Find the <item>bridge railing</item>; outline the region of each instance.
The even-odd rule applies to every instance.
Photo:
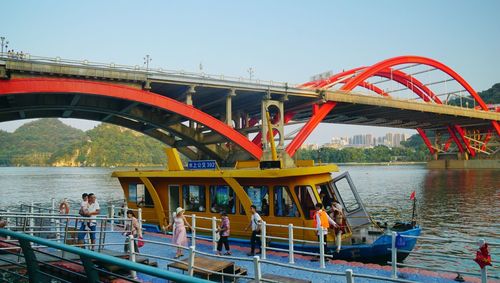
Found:
[[[22,279],[32,282],[50,282],[54,279],[58,282],[71,282],[75,280],[90,282],[99,282],[104,277],[121,278],[133,282],[140,282],[134,278],[110,271],[104,267],[114,266],[122,270],[126,270],[176,282],[210,282],[205,280],[176,273],[105,254],[58,243],[41,238],[32,236],[28,234],[10,231],[6,229],[0,229],[0,242],[10,246],[10,250],[2,250],[0,257],[1,271],[3,278],[7,277],[6,282],[13,282]],[[7,236],[15,241],[6,241]],[[26,273],[18,271],[26,269]]]
[[[107,246],[124,246],[123,241],[116,240],[118,239],[111,234],[129,234],[131,231],[131,219],[117,218],[111,218],[103,216],[92,219],[93,223],[88,223],[91,219],[77,215],[62,215],[50,213],[20,212],[12,212],[6,211],[0,213],[0,219],[6,220],[6,224],[5,228],[12,231],[25,233],[52,241],[71,245],[73,246],[94,249],[101,251]],[[116,221],[128,225],[124,225],[118,229],[112,229],[110,224]],[[113,239],[110,242],[109,238]],[[94,227],[92,230],[90,226]]]
[[[290,84],[286,82],[279,82],[270,80],[266,80],[247,78],[240,76],[229,76],[220,74],[211,74],[203,72],[190,72],[182,70],[175,70],[160,68],[154,68],[137,65],[129,65],[110,63],[105,63],[86,60],[65,59],[58,56],[54,57],[38,56],[27,53],[21,53],[17,52],[13,53],[5,52],[0,54],[0,59],[25,61],[34,62],[42,62],[60,65],[68,65],[86,67],[91,67],[103,69],[126,71],[151,75],[172,75],[188,77],[226,81],[240,82],[272,87],[291,88],[295,87],[299,84]]]

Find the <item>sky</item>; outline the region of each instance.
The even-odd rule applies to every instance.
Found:
[[[134,65],[142,65],[144,55],[149,54],[152,59],[150,66],[177,70],[198,71],[201,62],[205,73],[248,77],[248,68],[254,69],[254,78],[295,83],[306,82],[312,75],[331,70],[336,72],[377,62],[391,57],[411,54],[433,58],[453,68],[477,90],[487,89],[500,80],[498,69],[500,65],[500,20],[497,13],[500,9],[500,1],[429,0],[413,1],[240,1],[65,1],[18,1],[3,1],[0,22],[0,35],[10,40],[9,48],[37,55]],[[332,125],[320,125],[308,139],[307,143],[326,143],[333,136],[348,136],[365,132],[379,137],[387,132],[415,133],[414,131],[371,127]],[[95,122],[67,119],[65,123],[86,130],[95,126]],[[0,129],[12,131],[27,120],[0,123]]]

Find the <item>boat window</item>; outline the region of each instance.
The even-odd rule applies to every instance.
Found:
[[[137,200],[137,184],[129,184],[128,189],[128,201],[131,202],[136,202]]]
[[[205,187],[201,185],[183,185],[183,199],[184,209],[187,211],[199,212],[203,212],[207,209],[205,207],[206,203],[205,192]]]
[[[360,208],[360,205],[354,194],[348,181],[346,178],[342,178],[338,180],[333,182],[334,185],[340,195],[340,199],[344,207],[347,212],[351,212],[356,210]]]
[[[233,189],[226,185],[218,185],[214,186],[210,186],[210,211],[214,213],[218,213],[224,211],[229,214],[234,214],[236,209],[235,200],[236,200],[235,195]]]
[[[299,217],[300,214],[287,186],[274,186],[274,215],[281,217]]]
[[[331,190],[328,183],[324,183],[322,184],[318,184],[317,183],[316,188],[320,197],[320,201],[323,205],[326,208],[331,206],[333,202],[333,197],[331,193]]]
[[[252,204],[255,205],[258,213],[265,216],[269,215],[269,202],[268,187],[266,186],[244,186],[244,189],[248,196]],[[242,214],[246,214],[242,205],[240,208],[240,213]]]
[[[144,184],[137,184],[133,183],[135,184],[129,184],[128,190],[129,192],[128,200],[129,202],[133,202],[137,204],[137,206],[144,207],[153,207],[154,205],[153,201],[151,197]]]
[[[310,186],[296,186],[295,188],[295,192],[297,196],[302,209],[304,212],[306,219],[312,219],[315,212],[315,204],[317,203],[313,190]]]

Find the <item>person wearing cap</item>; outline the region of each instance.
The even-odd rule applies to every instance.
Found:
[[[176,210],[176,215],[173,222],[166,227],[167,231],[172,225],[175,225],[173,231],[173,236],[172,240],[174,245],[181,246],[186,246],[188,241],[187,236],[186,226],[192,230],[191,226],[188,222],[184,215],[184,209],[179,206]],[[177,250],[175,258],[183,257],[183,249],[179,247]]]
[[[221,215],[221,226],[216,231],[220,233],[220,237],[217,246],[217,255],[221,255],[222,247],[222,245],[224,245],[226,252],[224,255],[231,255],[232,253],[231,254],[228,238],[230,234],[230,222],[226,212],[222,210]]]

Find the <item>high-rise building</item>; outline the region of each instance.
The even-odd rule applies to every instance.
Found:
[[[393,145],[393,134],[391,133],[386,133],[385,138],[385,142],[383,143],[387,146],[392,147]]]

